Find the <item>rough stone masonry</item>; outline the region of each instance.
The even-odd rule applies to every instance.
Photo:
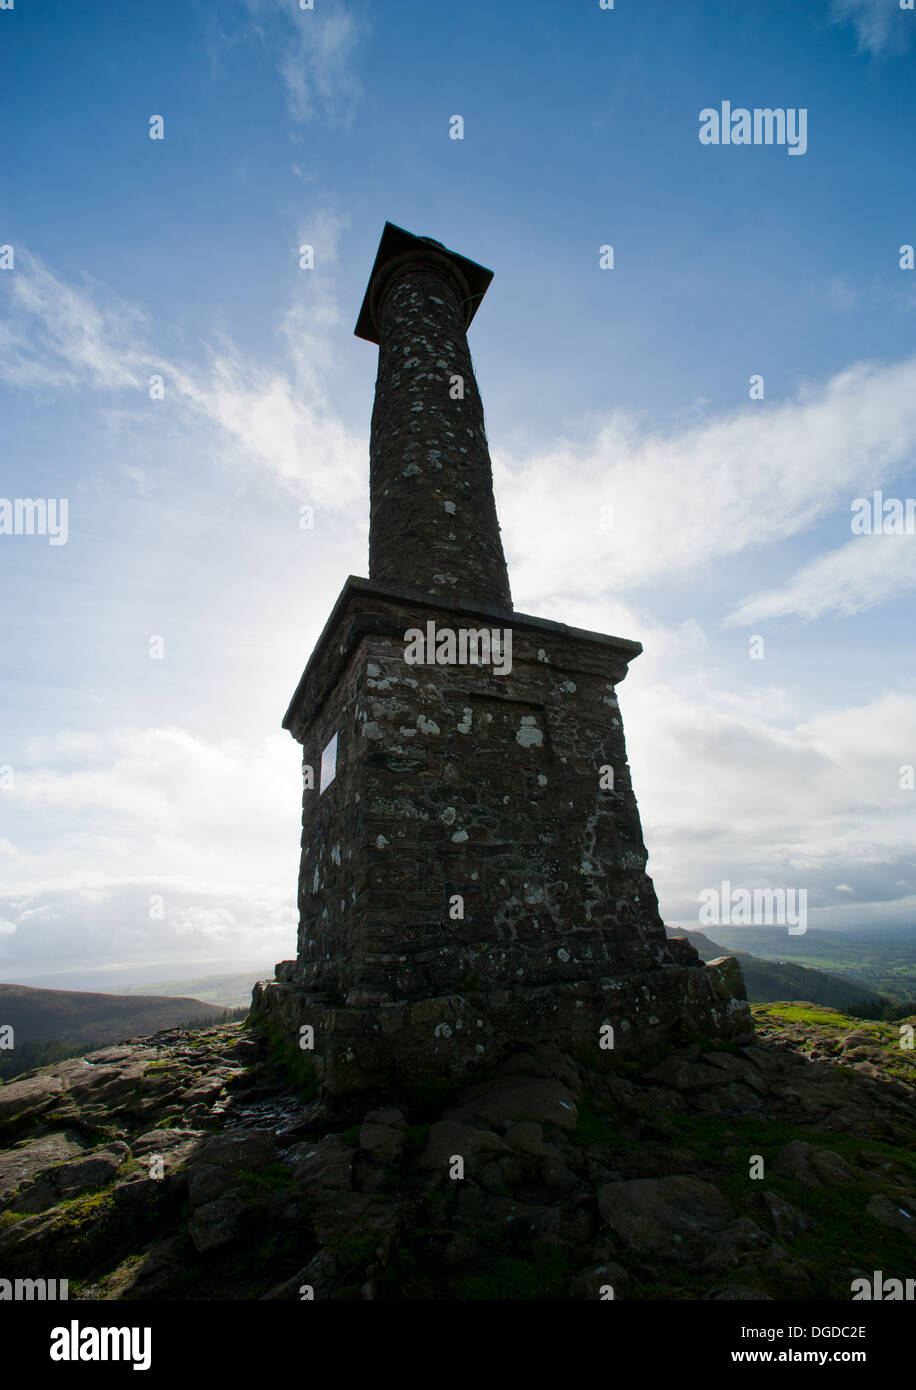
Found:
[[[303,747],[303,799],[297,959],[278,963],[275,980],[254,987],[253,1015],[308,1047],[326,1097],[491,1067],[512,1051],[546,1042],[585,1056],[611,1046],[628,1056],[706,1036],[744,1039],[753,1031],[740,968],[731,957],[704,965],[686,941],[665,938],[631,783],[616,690],[641,644],[514,612],[497,518],[483,412],[465,333],[493,274],[429,239],[389,225],[385,227],[355,333],[380,347],[370,447],[370,578],[349,577],[299,682],[283,724]],[[512,663],[407,660],[409,633],[510,633]]]

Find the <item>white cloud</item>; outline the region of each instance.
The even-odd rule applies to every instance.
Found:
[[[240,42],[248,44],[256,37],[272,57],[283,85],[288,114],[297,124],[317,120],[328,126],[350,128],[363,89],[356,70],[358,49],[367,28],[341,0],[318,0],[313,9],[303,9],[293,0],[240,0],[246,21],[240,26],[228,27],[223,16],[218,37],[210,41],[210,56],[217,68],[224,53]]]
[[[834,23],[849,23],[853,25],[857,34],[859,51],[865,51],[873,55],[883,52],[899,52],[905,50],[911,42],[911,30],[908,26],[912,23],[913,15],[902,10],[899,0],[832,0],[831,17]]]
[[[695,924],[700,891],[726,878],[750,888],[776,886],[807,888],[812,909],[835,909],[854,892],[859,923],[870,924],[913,911],[916,880],[912,827],[914,793],[899,789],[899,766],[916,743],[916,696],[891,692],[865,704],[805,717],[799,708],[777,719],[766,714],[767,690],[745,701],[733,693],[725,696],[717,679],[699,664],[680,668],[677,680],[660,681],[656,671],[644,681],[636,666],[620,694],[634,785],[664,915],[669,920]]]
[[[122,853],[134,860],[118,867],[137,873],[156,871],[172,876],[183,873],[217,880],[229,852],[238,877],[246,865],[263,865],[264,849],[274,835],[282,842],[296,838],[289,830],[288,814],[292,813],[294,830],[299,797],[297,756],[286,733],[267,736],[254,746],[229,738],[210,743],[178,727],[138,728],[125,726],[111,731],[90,751],[90,760],[63,768],[27,764],[17,767],[15,800],[18,816],[42,816],[50,835],[60,835],[58,873],[66,863],[66,844],[79,836],[79,842],[107,822],[118,828]],[[262,826],[260,835],[251,840],[252,822]],[[54,742],[67,746],[66,734]],[[103,857],[94,866],[105,869]]]
[[[294,955],[297,917],[295,906],[301,792],[298,753],[286,734],[277,734],[250,746],[228,739],[209,742],[182,729],[122,727],[86,745],[86,758],[78,759],[82,737],[67,732],[31,746],[32,755],[61,753],[66,767],[23,759],[11,798],[19,844],[0,843],[4,887],[0,895],[0,916],[17,938],[0,961],[14,960],[19,972],[55,964],[96,965],[112,959],[206,959],[218,947],[221,956],[247,960]],[[152,898],[164,900],[164,918],[151,914]]]
[[[88,281],[83,291],[66,284],[23,248],[17,248],[16,274],[3,277],[9,296],[9,323],[2,326],[0,369],[3,379],[18,387],[73,386],[84,383],[101,390],[138,389],[144,383],[143,368],[152,372],[151,358],[136,347],[148,330],[148,321],[141,311],[112,295],[104,286]]]
[[[916,454],[916,357],[894,364],[857,363],[820,386],[805,386],[791,399],[775,404],[755,404],[662,432],[619,412],[584,439],[559,440],[525,460],[497,454],[494,465],[514,592],[529,606],[580,594],[585,573],[592,591],[618,590],[701,568],[711,559],[757,549],[801,532],[852,495],[884,484]],[[342,323],[329,276],[302,272],[300,291],[278,325],[287,358],[284,370],[248,362],[229,341],[206,350],[204,363],[166,360],[147,347],[144,315],[92,286],[76,291],[22,251],[12,294],[7,356],[0,355],[0,375],[15,384],[87,384],[105,392],[135,390],[144,410],[149,373],[157,371],[189,417],[220,429],[228,445],[220,456],[244,476],[253,469],[285,492],[328,509],[351,508],[365,492],[366,435],[348,429],[332,406],[333,345]],[[333,266],[346,217],[325,207],[296,230],[326,270]],[[601,529],[602,507],[613,507],[613,527]]]
[[[794,399],[771,405],[753,404],[676,432],[649,431],[620,413],[584,441],[563,440],[522,461],[498,454],[494,467],[514,595],[526,605],[581,593],[584,579],[591,592],[611,591],[692,572],[746,550],[757,550],[802,532],[857,493],[869,492],[899,472],[916,454],[916,359],[890,365],[856,364],[820,386],[800,388]],[[613,529],[600,528],[603,506],[613,507]]]
[[[23,249],[10,289],[10,320],[0,341],[0,378],[19,388],[88,386],[101,392],[137,392],[137,412],[147,408],[150,374],[162,374],[167,392],[191,416],[222,431],[231,448],[220,451],[223,462],[244,474],[253,468],[296,497],[327,508],[347,506],[365,491],[365,440],[337,419],[327,393],[328,363],[333,360],[332,340],[341,319],[326,280],[303,271],[302,296],[286,311],[279,330],[290,362],[287,370],[264,368],[244,359],[229,341],[206,350],[203,363],[170,361],[146,346],[149,327],[143,313],[88,283],[82,290],[69,286]],[[310,240],[324,264],[332,264],[345,219],[322,209],[300,231],[303,240]]]
[[[809,622],[831,612],[846,616],[856,614],[916,588],[916,537],[905,535],[873,535],[857,537],[838,549],[818,557],[800,570],[783,586],[769,590],[742,603],[726,620],[726,626],[758,624],[767,619],[798,615]]]
[[[298,15],[293,42],[280,63],[280,71],[285,83],[289,112],[296,121],[309,121],[319,114],[326,123],[350,126],[361,89],[353,64],[359,33],[353,14],[339,8],[333,9],[325,6],[303,19]]]

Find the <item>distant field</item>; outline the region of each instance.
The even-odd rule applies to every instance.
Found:
[[[125,989],[123,994],[174,996],[172,995],[191,996],[222,1008],[234,1008],[250,1005],[252,989],[258,979],[273,979],[274,971],[272,966],[259,973],[248,971],[233,974],[215,975],[151,983]]]
[[[723,954],[732,954],[740,963],[749,1001],[753,1003],[798,999],[839,1009],[867,1010],[873,1017],[880,1017],[887,1001],[850,975],[845,976],[795,962],[773,961],[735,948],[705,934],[688,930],[679,933],[688,939],[705,962]]]
[[[715,940],[730,950],[747,952],[772,961],[785,961],[822,970],[850,981],[856,981],[900,1004],[916,997],[916,928],[871,931],[853,934],[810,929],[801,936],[789,936],[785,927],[736,927],[715,926],[712,930]]]

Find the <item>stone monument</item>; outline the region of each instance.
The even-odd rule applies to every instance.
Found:
[[[255,986],[253,1016],[305,1044],[325,1096],[472,1072],[540,1041],[587,1056],[604,1049],[640,1056],[702,1036],[741,1038],[753,1031],[740,969],[730,957],[704,966],[687,941],[667,939],[653,888],[627,761],[617,690],[641,644],[514,612],[497,518],[484,418],[466,335],[493,273],[436,243],[387,223],[356,326],[356,335],[379,346],[379,361],[371,431],[369,579],[348,578],[299,682],[282,724],[303,747],[303,801],[297,958],[277,965],[275,981]]]

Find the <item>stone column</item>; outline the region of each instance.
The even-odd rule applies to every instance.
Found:
[[[379,346],[379,362],[370,439],[370,578],[433,596],[459,599],[511,611],[509,582],[497,519],[482,405],[465,333],[482,292],[470,271],[482,270],[427,239],[411,237],[408,247],[384,257],[385,241],[369,285],[367,304]]]

